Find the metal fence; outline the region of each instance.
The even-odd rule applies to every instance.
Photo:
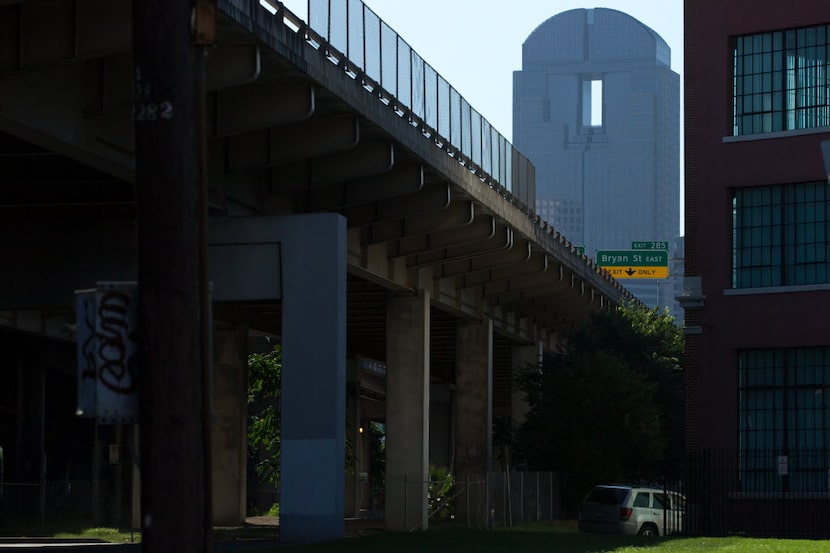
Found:
[[[87,480],[72,481],[63,480],[59,481],[46,481],[41,483],[19,482],[0,482],[0,528],[13,524],[30,528],[65,520],[70,512],[73,519],[87,518],[91,525],[95,520],[95,508],[96,482]]]
[[[830,448],[795,452],[784,452],[769,450],[747,452],[710,450],[691,453],[675,465],[667,468],[662,477],[648,483],[663,490],[670,501],[663,523],[668,532],[692,536],[724,536],[735,535],[759,537],[830,539]],[[572,514],[565,511],[563,499],[566,476],[553,472],[496,472],[488,475],[478,474],[457,481],[453,492],[456,520],[470,527],[483,528],[506,527],[522,523],[568,519]]]
[[[439,504],[434,498],[429,502],[428,515],[432,524],[448,520],[472,528],[512,527],[517,524],[545,521],[553,521],[562,516],[560,505],[560,485],[558,475],[553,472],[494,472],[487,474],[471,474],[456,480]],[[406,495],[422,493],[426,489],[431,494],[436,483],[405,477]],[[421,529],[415,513],[410,512],[403,514],[409,529]]]
[[[766,450],[749,452],[723,451],[702,451],[689,456],[685,465],[674,475],[677,483],[686,497],[684,532],[691,535],[742,535],[790,538],[830,538],[830,450],[787,453]]]
[[[65,526],[69,530],[77,524],[84,524],[88,526],[112,526],[126,529],[135,526],[135,516],[138,511],[138,483],[134,470],[134,458],[129,446],[99,443],[93,446],[81,446],[74,444],[71,450],[63,449],[57,450],[48,459],[44,456],[41,478],[24,480],[17,473],[0,479],[0,529],[28,529],[46,526],[53,527]]]
[[[544,521],[553,521],[562,516],[560,505],[560,483],[557,474],[553,472],[494,472],[488,474],[472,475],[462,483],[458,483],[461,487],[459,496],[464,505],[463,521],[469,527],[478,528],[511,527],[516,524]]]
[[[535,209],[535,169],[528,159],[517,150],[440,75],[413,50],[399,35],[360,0],[308,0],[309,29],[319,36],[321,45],[331,60],[342,65],[347,73],[361,82],[364,88],[393,109],[449,154],[457,159],[526,213],[532,214]]]

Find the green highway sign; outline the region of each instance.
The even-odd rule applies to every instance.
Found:
[[[610,267],[668,267],[668,252],[661,250],[634,250],[598,250],[596,258],[597,264],[603,268]]]
[[[633,241],[631,247],[632,250],[669,250],[669,243],[666,241]]]

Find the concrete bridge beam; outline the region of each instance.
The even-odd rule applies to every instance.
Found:
[[[336,210],[345,207],[374,202],[397,196],[405,196],[419,192],[424,187],[424,169],[420,164],[405,166],[397,166],[388,172],[364,178],[355,179],[332,185],[320,186],[297,192],[298,203],[304,205],[310,211],[319,211]]]
[[[454,201],[448,207],[441,210],[424,214],[411,216],[393,220],[380,222],[368,228],[366,243],[370,245],[398,240],[409,237],[450,230],[466,226],[472,223],[475,217],[475,211],[474,204],[469,201]]]
[[[451,186],[447,183],[432,183],[426,182],[417,192],[406,195],[381,199],[375,202],[346,207],[341,212],[348,220],[349,227],[365,226],[375,223],[379,223],[397,220],[407,216],[416,216],[446,209],[452,204],[452,197]]]
[[[420,268],[441,265],[448,262],[466,259],[497,252],[506,252],[512,248],[514,235],[513,230],[509,227],[497,225],[493,236],[465,244],[457,245],[449,245],[439,250],[428,251],[411,255],[408,259],[407,266]]]
[[[279,125],[299,122],[310,118],[316,110],[316,92],[313,86],[305,84],[287,84],[283,85],[270,85],[246,86],[218,91],[215,99],[217,114],[213,136],[227,136]]]

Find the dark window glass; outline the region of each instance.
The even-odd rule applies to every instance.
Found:
[[[596,503],[606,505],[618,505],[623,503],[629,492],[629,489],[597,486],[593,489],[585,500],[587,502]]]
[[[732,214],[733,265],[732,286],[736,288],[821,284],[829,283],[830,267],[830,212],[827,183],[819,182],[737,189],[733,191]]]
[[[827,436],[830,429],[830,401],[825,401],[830,390],[830,347],[807,348],[741,350],[738,355],[740,484],[743,491],[758,492],[782,491],[783,480],[777,472],[783,456],[787,464],[789,492],[827,492],[827,468],[830,464],[830,441]]]
[[[807,28],[735,37],[733,41],[733,132],[735,136],[768,132],[830,126],[830,33],[826,24]],[[785,91],[785,96],[773,92]]]

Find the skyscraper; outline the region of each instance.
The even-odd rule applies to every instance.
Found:
[[[634,241],[679,242],[680,146],[679,75],[670,69],[670,48],[656,32],[624,13],[608,8],[570,10],[552,17],[537,27],[523,44],[522,69],[514,73],[513,96],[513,144],[532,161],[536,168],[536,211],[575,244],[585,246],[587,255],[594,256],[598,250],[630,249]],[[649,306],[669,307],[678,319],[683,318],[675,302],[672,280],[625,279],[624,285]],[[681,257],[682,253],[670,252],[669,259]]]

